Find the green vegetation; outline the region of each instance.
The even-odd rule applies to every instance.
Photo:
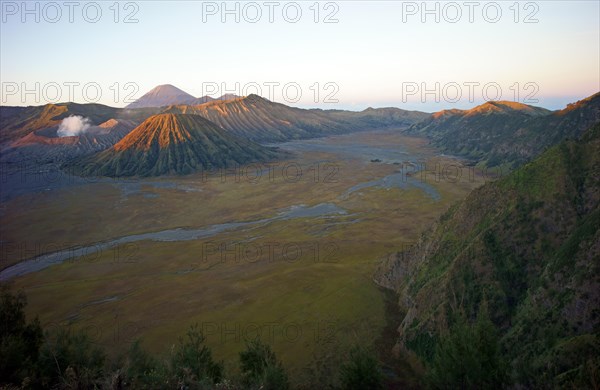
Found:
[[[40,351],[40,357],[37,363],[37,369],[29,379],[35,381],[36,373],[39,377],[37,385],[44,387],[51,387],[57,385],[67,388],[93,388],[101,385],[106,357],[104,351],[97,347],[86,333],[78,331],[74,332],[64,329],[60,329],[55,332],[46,335],[46,339]]]
[[[277,361],[276,357],[269,345],[261,343],[258,338],[249,342],[246,350],[240,353],[240,363],[244,386],[250,389],[279,390],[287,390],[289,386],[288,378],[281,362]]]
[[[349,353],[349,361],[341,367],[341,383],[342,389],[349,390],[376,390],[383,389],[383,376],[377,360],[373,353],[360,347],[353,347]]]
[[[39,351],[43,338],[42,329],[37,319],[28,323],[26,320],[24,310],[26,303],[26,299],[23,293],[13,295],[7,286],[2,285],[0,288],[0,378],[10,383],[19,383],[33,371],[39,355]]]
[[[455,313],[457,318],[437,345],[431,366],[428,371],[427,382],[430,387],[442,389],[457,387],[464,389],[500,389],[506,382],[506,368],[500,352],[500,348],[498,332],[494,324],[490,321],[487,305],[484,301],[478,313],[476,321],[472,324],[461,314]]]
[[[205,385],[217,383],[222,379],[223,373],[223,365],[213,361],[211,350],[205,344],[205,337],[195,324],[188,332],[186,339],[180,338],[178,345],[172,353],[169,369],[172,377],[172,382],[178,381],[178,386],[193,387],[202,387]]]
[[[503,385],[537,388],[597,388],[599,375],[598,347],[600,343],[600,190],[600,123],[583,134],[581,141],[569,140],[549,149],[537,158],[505,177],[474,190],[466,199],[443,216],[435,227],[426,233],[415,248],[396,257],[404,260],[404,278],[395,282],[396,289],[406,306],[401,309],[408,313],[400,328],[400,346],[414,352],[428,368],[429,383],[434,387],[497,388]],[[482,302],[489,304],[489,315],[482,315]],[[381,280],[390,280],[384,271]],[[398,265],[391,264],[388,274]]]

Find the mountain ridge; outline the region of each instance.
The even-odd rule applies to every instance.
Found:
[[[586,130],[600,121],[600,92],[569,105],[561,110],[551,111],[537,107],[508,102],[488,102],[468,110],[444,110],[433,114],[430,118],[411,126],[405,133],[424,136],[435,146],[450,154],[466,158],[486,167],[505,167],[512,169],[530,160],[544,150],[568,137],[577,138]]]
[[[59,103],[27,107],[0,107],[0,142],[14,141],[25,136],[30,132],[58,126],[63,119],[72,115],[78,115],[90,119],[92,124],[97,124],[113,118],[133,121],[140,123],[149,117],[162,112],[203,114],[209,119],[235,134],[248,137],[253,140],[263,142],[283,142],[295,139],[316,137],[365,130],[392,127],[407,127],[421,120],[428,118],[429,114],[416,111],[408,111],[397,108],[368,109],[358,112],[339,110],[303,109],[269,101],[255,94],[244,97],[227,94],[217,99],[206,97],[195,99],[190,103],[199,102],[203,104],[177,104],[158,107],[118,108],[97,104]],[[231,115],[227,118],[218,118],[226,113]],[[250,113],[250,109],[256,109],[255,113]],[[229,109],[234,111],[230,114]]]
[[[164,112],[183,113],[191,113],[203,116],[236,135],[248,138],[257,142],[282,142],[291,140],[347,133],[353,131],[387,127],[407,127],[416,121],[427,118],[429,114],[413,111],[407,111],[396,108],[375,109],[356,112],[337,110],[302,109],[271,101],[254,94],[243,97],[239,97],[223,101],[215,100],[198,106],[180,105],[175,105],[167,107]]]

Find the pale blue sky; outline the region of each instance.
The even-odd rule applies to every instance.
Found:
[[[465,108],[483,101],[483,85],[493,82],[500,86],[503,99],[523,101],[528,92],[536,92],[537,105],[554,109],[600,91],[600,10],[598,1],[551,1],[519,2],[519,23],[515,22],[514,1],[497,2],[503,14],[496,24],[484,20],[482,7],[492,2],[481,2],[474,10],[474,24],[468,21],[468,9],[462,1],[457,1],[463,16],[457,23],[450,23],[442,17],[454,18],[454,9],[439,1],[440,22],[436,23],[432,14],[423,24],[421,20],[421,2],[379,1],[342,1],[318,3],[320,22],[314,23],[314,1],[298,2],[303,13],[296,24],[283,19],[282,8],[288,5],[288,17],[294,18],[294,6],[282,0],[274,11],[274,24],[268,21],[268,7],[261,1],[256,2],[263,13],[260,22],[251,23],[243,18],[244,2],[239,2],[240,22],[236,24],[231,14],[223,24],[219,8],[215,15],[202,15],[214,5],[221,8],[222,2],[185,1],[181,2],[137,1],[124,10],[127,2],[119,3],[119,23],[114,23],[113,1],[98,2],[103,13],[97,24],[85,21],[82,14],[83,1],[74,10],[74,23],[69,23],[68,9],[58,0],[62,15],[55,24],[45,21],[55,17],[55,10],[44,2],[39,3],[41,22],[35,23],[33,15],[26,15],[25,24],[21,19],[21,2],[2,1],[2,18],[0,28],[0,76],[3,86],[2,105],[44,104],[44,96],[23,95],[22,86],[35,90],[35,83],[40,82],[40,90],[52,82],[59,84],[63,102],[69,93],[65,82],[78,82],[73,100],[83,103],[82,86],[93,81],[101,86],[100,103],[116,106],[124,106],[125,82],[136,83],[138,97],[156,85],[170,83],[198,97],[216,83],[220,92],[241,92],[250,83],[258,83],[264,96],[283,103],[304,107],[363,109],[367,107],[393,106],[430,111],[446,108]],[[434,88],[436,82],[440,83],[440,103],[435,102],[434,95],[403,94],[409,84]],[[292,87],[284,96],[283,85],[294,82],[302,90],[302,98],[296,103]],[[477,82],[474,102],[468,102],[466,82]],[[136,23],[123,23],[124,16],[135,9]],[[335,10],[336,23],[323,23],[324,16]],[[118,82],[120,93],[116,103],[110,86]],[[454,103],[455,84],[461,86],[462,98]],[[523,19],[533,11],[537,23],[523,23]],[[339,103],[325,103],[324,98],[330,91]],[[319,99],[315,103],[314,84],[319,83]],[[269,97],[270,82],[280,83]],[[520,95],[515,99],[514,84],[519,83]],[[93,6],[88,6],[88,17],[95,18]],[[419,7],[415,15],[408,15],[412,5]],[[488,6],[488,17],[494,18],[494,7]],[[246,8],[249,19],[254,17],[254,9]],[[337,91],[331,85],[325,90],[324,83],[335,83]],[[222,84],[236,91],[222,91]],[[228,2],[227,6],[234,9],[236,2]],[[436,2],[429,2],[427,7],[434,8]],[[49,94],[56,90],[48,87]]]

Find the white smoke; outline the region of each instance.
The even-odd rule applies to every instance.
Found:
[[[81,116],[70,116],[63,119],[57,131],[58,138],[59,137],[76,136],[82,134],[87,131],[91,124],[90,120]]]

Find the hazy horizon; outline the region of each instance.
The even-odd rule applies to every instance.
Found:
[[[276,101],[274,102],[285,104],[291,107],[306,109],[338,110],[361,111],[371,108],[375,109],[382,108],[398,108],[411,111],[419,111],[427,113],[432,113],[447,109],[456,109],[467,110],[493,100],[479,100],[474,102],[448,103],[446,107],[440,107],[436,110],[429,110],[420,108],[420,103],[403,103],[395,104],[391,101],[389,104],[383,103],[378,104],[355,106],[348,106],[338,105],[334,107],[327,105],[295,104],[284,101]],[[595,94],[578,97],[559,97],[544,100],[550,104],[543,106],[539,104],[535,104],[525,103],[532,106],[544,108],[553,111],[564,109],[568,105],[587,98]],[[7,104],[0,104],[0,106],[11,107],[24,107],[50,104],[65,104],[69,103],[84,104],[90,104],[90,102],[84,101],[62,101],[60,102],[49,102],[38,104],[17,104],[13,105]],[[109,104],[101,103],[96,103],[117,108],[124,108],[130,103],[116,104]],[[214,95],[194,96],[197,98],[208,96],[217,99],[223,95],[218,94]],[[502,99],[502,101],[512,101],[509,99]],[[186,90],[175,85],[174,86],[185,91]],[[263,98],[268,99],[267,97],[259,95]],[[137,98],[142,96],[146,91]]]
[[[212,95],[255,93],[273,101],[304,108],[361,110],[370,107],[394,107],[431,112],[447,108],[468,108],[489,100],[511,100],[555,110],[598,92],[600,88],[600,58],[599,3],[591,1],[563,2],[549,1],[512,3],[478,2],[471,8],[460,2],[434,2],[422,7],[420,2],[375,2],[351,1],[312,3],[279,2],[272,9],[262,3],[216,2],[186,2],[166,3],[159,1],[123,2],[113,4],[84,2],[71,9],[59,2],[57,7],[39,3],[4,2],[2,6],[0,50],[1,105],[16,106],[73,101],[77,103],[95,102],[117,107],[125,106],[157,85],[172,84],[197,97],[206,95],[207,90],[218,88]],[[72,92],[73,99],[64,98]]]

